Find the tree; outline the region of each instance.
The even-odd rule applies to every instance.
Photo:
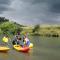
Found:
[[[34,33],[38,33],[40,28],[40,26],[39,25],[35,25],[35,26],[32,32]]]
[[[0,17],[0,23],[9,21],[9,19],[7,19],[4,17]]]
[[[4,33],[8,34],[6,33],[11,33],[14,34],[18,32],[16,31],[20,31],[21,32],[23,30],[19,25],[15,24],[12,22],[5,22],[1,24],[0,27],[3,32]]]

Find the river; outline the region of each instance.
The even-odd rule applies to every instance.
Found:
[[[33,36],[29,36],[30,41],[34,44],[34,47],[28,52],[30,53],[25,53],[19,52],[15,50],[11,47],[10,51],[9,51],[6,53],[1,53],[0,51],[0,60],[60,60],[60,37],[56,38],[58,37],[47,37]]]

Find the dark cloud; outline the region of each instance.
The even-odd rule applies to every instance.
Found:
[[[10,5],[10,1],[12,0],[0,0],[0,14],[7,10],[8,10],[8,6]]]
[[[0,0],[0,5],[3,4],[10,4],[10,0]]]
[[[47,2],[47,0],[33,0],[32,4],[35,4]]]
[[[50,8],[50,11],[54,13],[60,13],[60,2],[56,2],[52,4]]]
[[[23,23],[24,24],[25,23],[25,24],[39,24],[39,23],[49,23],[50,24],[51,23],[51,24],[57,24],[60,23],[60,0],[14,0],[14,2],[11,4],[11,6],[13,8],[13,11],[11,10],[6,11],[3,15],[5,15],[7,17],[14,19],[15,21],[17,21],[18,23]],[[5,5],[3,5],[4,4],[4,2],[2,3],[2,6],[0,7],[1,8],[0,10],[2,11],[7,10],[8,8],[7,6],[5,6],[7,4],[8,5],[10,4],[10,2],[9,3],[8,2],[5,2]],[[7,1],[7,0],[6,0]],[[9,0],[8,1],[9,1]],[[17,8],[16,8],[17,7]]]
[[[5,12],[8,8],[5,6],[0,6],[0,15],[4,10]]]
[[[40,3],[38,4],[43,3],[47,3],[49,7],[48,7],[50,12],[55,13],[60,13],[60,0],[34,0],[33,3],[33,4],[37,4]]]
[[[41,3],[46,3],[48,6],[50,12],[55,13],[60,13],[60,0],[20,0],[26,3],[31,3],[32,5],[35,4],[40,4],[41,6]]]

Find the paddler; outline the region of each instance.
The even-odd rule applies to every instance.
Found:
[[[2,41],[6,44],[4,45],[8,45],[9,37],[6,35],[5,35],[2,40],[4,40]]]

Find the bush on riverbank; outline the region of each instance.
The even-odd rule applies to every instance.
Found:
[[[23,25],[21,25],[15,22],[11,22],[7,19],[1,17],[0,20],[0,24],[1,22],[0,27],[0,34],[5,34],[12,35],[13,33],[13,35],[17,33],[19,30],[20,32],[24,30],[21,28]],[[2,20],[1,21],[1,19],[2,19]]]

